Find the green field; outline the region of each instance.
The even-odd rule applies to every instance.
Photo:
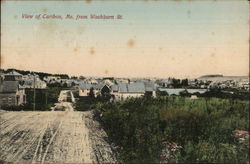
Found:
[[[240,142],[234,135],[234,130],[242,130],[249,131],[249,101],[245,101],[230,99],[206,98],[202,98],[195,100],[182,97],[167,97],[149,98],[144,98],[130,99],[123,102],[101,104],[97,105],[96,115],[101,120],[112,142],[117,145],[121,162],[132,163],[130,162],[138,163],[167,161],[168,162],[188,162],[237,163],[247,163],[249,160],[249,144],[248,140]],[[163,151],[165,147],[164,143],[174,143],[180,146],[178,150],[168,152],[164,154]]]

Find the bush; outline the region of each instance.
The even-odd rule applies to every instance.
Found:
[[[178,162],[208,162],[227,163],[229,162],[240,163],[249,161],[248,149],[244,148],[238,144],[233,137],[233,130],[238,129],[249,131],[249,101],[245,101],[213,98],[202,98],[195,100],[183,97],[177,97],[142,98],[132,98],[122,102],[112,103],[107,103],[100,105],[95,113],[98,115],[111,139],[114,142],[120,147],[120,156],[121,162],[135,163],[139,162],[150,163],[156,163],[160,162],[161,148],[161,142],[166,141],[175,143],[183,147],[180,151],[175,154]]]

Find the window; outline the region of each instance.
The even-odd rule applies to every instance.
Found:
[[[7,98],[2,98],[2,103],[4,103],[2,104],[7,103]]]
[[[11,103],[12,101],[12,97],[8,97],[8,103]]]

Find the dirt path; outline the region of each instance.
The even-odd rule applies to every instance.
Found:
[[[103,129],[99,122],[94,119],[93,116],[93,112],[88,111],[90,112],[85,112],[84,118],[86,127],[90,130],[89,136],[91,143],[91,158],[94,163],[117,163],[116,158],[115,149],[114,151],[108,142],[108,137],[106,133]]]
[[[34,163],[97,163],[99,162],[112,163],[116,162],[115,158],[110,147],[105,138],[106,134],[96,121],[92,120],[92,112],[73,112],[63,111],[41,112],[10,112],[0,111],[0,160],[7,162]],[[98,137],[93,137],[98,134]]]

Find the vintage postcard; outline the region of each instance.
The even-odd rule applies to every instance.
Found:
[[[94,163],[243,163],[249,163],[249,51],[249,1],[245,0],[45,0],[1,0],[0,110],[0,163],[67,163],[71,164]]]

